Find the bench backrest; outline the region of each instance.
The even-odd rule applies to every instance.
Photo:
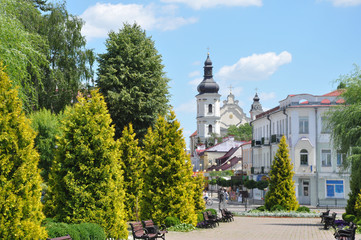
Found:
[[[154,227],[155,225],[153,221],[154,220],[145,220],[143,221],[142,221],[144,225],[145,228],[150,227]]]
[[[71,236],[69,235],[67,235],[65,236],[53,238],[47,238],[47,240],[72,240]]]
[[[133,237],[134,236],[139,237],[143,235],[144,235],[144,230],[141,222],[132,222],[134,223],[130,223],[132,230]]]
[[[209,221],[208,214],[207,212],[203,212],[203,216],[205,221]]]

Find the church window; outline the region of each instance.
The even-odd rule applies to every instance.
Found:
[[[210,105],[209,103],[208,108],[208,113],[212,113],[213,108],[211,103]]]
[[[212,132],[212,127],[211,123],[208,127],[208,131],[210,135],[213,131]]]
[[[308,117],[299,117],[299,133],[302,134],[308,134],[309,132],[309,128],[308,128],[309,126]]]

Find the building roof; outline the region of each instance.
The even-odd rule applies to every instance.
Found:
[[[196,131],[189,137],[197,136],[197,129]]]

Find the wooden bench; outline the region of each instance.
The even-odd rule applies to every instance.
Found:
[[[47,238],[47,240],[72,240],[71,236],[68,234],[68,235],[60,237],[52,238]]]
[[[322,223],[324,222],[324,218],[328,216],[329,216],[329,214],[330,210],[328,209],[327,211],[323,212],[322,211],[320,216],[321,220],[321,224]]]
[[[334,233],[334,237],[338,240],[355,240],[355,234],[357,227],[357,225],[351,222],[349,228],[347,229],[339,229]]]
[[[332,215],[333,216],[325,216],[324,219],[324,228],[325,230],[329,229],[330,226],[334,226],[334,224],[337,213],[334,212]]]
[[[143,228],[143,226],[141,222],[132,222],[134,223],[130,223],[132,231],[133,239],[141,239],[152,240],[157,238],[157,234],[153,233],[148,233],[147,229]]]
[[[202,213],[203,215],[205,227],[212,227],[210,228],[216,227],[216,224],[214,220],[209,219],[208,214],[206,211]]]
[[[153,220],[142,220],[144,227],[148,232],[148,233],[152,233],[157,234],[157,238],[160,238],[165,239],[165,234],[168,233],[166,226],[163,224],[160,225],[160,227],[154,224]]]
[[[229,211],[226,209],[221,209],[222,219],[222,221],[228,221],[226,222],[234,221],[233,214]]]
[[[212,214],[212,213],[211,211],[207,211],[208,218],[212,221],[215,222],[219,227],[219,221],[221,221],[220,217],[219,219],[218,216],[216,214]]]

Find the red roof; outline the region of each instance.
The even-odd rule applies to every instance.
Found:
[[[339,90],[335,90],[329,93],[322,95],[323,96],[340,96],[344,91],[345,90],[337,89]]]
[[[196,136],[197,135],[197,131],[195,131],[190,137]]]
[[[336,102],[336,103],[341,104],[345,103],[345,100],[341,98],[342,99],[338,99]]]
[[[321,102],[321,104],[329,104],[332,102],[328,99],[323,99]]]

